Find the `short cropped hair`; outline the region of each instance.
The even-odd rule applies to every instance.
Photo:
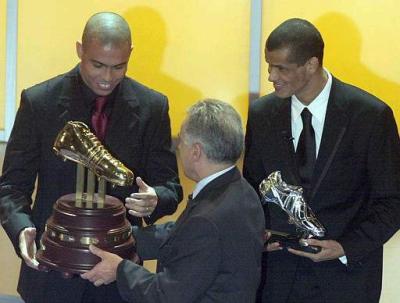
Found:
[[[189,145],[197,142],[201,144],[208,160],[214,163],[234,164],[239,158],[243,152],[244,138],[244,133],[240,117],[236,110],[229,104],[215,99],[206,99],[198,102],[189,108],[187,116],[183,126],[183,130]]]
[[[287,48],[289,51],[288,61],[292,63],[303,66],[310,58],[314,57],[318,58],[320,67],[323,63],[324,43],[322,36],[316,27],[307,20],[297,18],[293,18],[285,21],[272,31],[266,41],[265,50],[272,51]]]
[[[101,12],[97,13],[90,17],[85,26],[82,36],[82,44],[84,48],[92,39],[96,39],[100,41],[101,45],[105,45],[109,44],[114,45],[128,44],[130,46],[132,43],[131,33],[129,25],[125,19],[121,16],[115,13],[111,12]]]

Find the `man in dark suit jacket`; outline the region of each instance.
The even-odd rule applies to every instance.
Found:
[[[168,101],[166,97],[125,76],[131,51],[131,36],[129,26],[121,16],[113,13],[100,13],[91,17],[85,27],[81,43],[77,42],[77,50],[81,63],[71,71],[37,85],[22,92],[21,102],[6,152],[0,184],[0,211],[2,224],[13,244],[17,253],[23,260],[18,288],[19,293],[26,302],[123,302],[114,284],[95,289],[93,285],[78,277],[66,280],[62,278],[60,273],[52,271],[47,273],[37,271],[38,263],[35,258],[36,248],[46,222],[52,212],[52,206],[59,197],[75,191],[75,177],[76,164],[70,161],[64,162],[52,152],[52,147],[58,133],[69,120],[81,121],[91,126],[91,115],[96,97],[107,96],[107,103],[105,113],[109,118],[103,143],[107,150],[135,173],[138,177],[134,185],[127,187],[109,187],[106,193],[129,203],[134,211],[128,218],[134,225],[141,225],[142,217],[149,225],[164,215],[173,213],[182,197],[182,192],[177,175],[176,157],[170,150],[171,143],[170,124],[168,112]],[[33,205],[31,197],[37,177],[37,184],[35,201]]]
[[[189,303],[196,302],[227,302],[246,303],[254,301],[260,275],[263,246],[264,220],[261,206],[256,193],[242,177],[235,165],[243,149],[243,131],[239,115],[230,105],[217,100],[206,100],[193,105],[181,129],[179,148],[182,164],[187,177],[197,182],[196,186],[186,208],[175,224],[171,223],[160,226],[153,226],[136,232],[137,245],[139,256],[146,258],[157,257],[162,271],[155,274],[132,262],[91,246],[92,252],[102,258],[101,262],[83,276],[97,285],[117,280],[118,288],[123,298],[130,302],[154,303],[159,302]]]
[[[400,217],[400,145],[398,132],[392,111],[387,105],[375,97],[360,89],[342,82],[334,77],[322,67],[324,43],[318,30],[308,21],[299,19],[289,19],[276,28],[267,39],[265,53],[269,74],[269,80],[274,84],[275,92],[263,97],[251,104],[247,126],[244,177],[257,189],[261,181],[274,171],[281,171],[285,183],[304,186],[306,200],[327,231],[324,239],[310,239],[307,243],[322,248],[319,253],[314,254],[292,249],[284,249],[277,241],[267,245],[268,256],[263,256],[266,267],[266,277],[262,302],[378,302],[381,290],[383,244],[399,229]],[[312,115],[312,130],[314,138],[307,144],[313,146],[309,150],[315,155],[311,162],[312,169],[308,182],[300,168],[304,167],[298,151],[303,131],[302,112],[305,107]],[[264,209],[268,228],[289,233],[296,232],[280,208],[268,204]]]

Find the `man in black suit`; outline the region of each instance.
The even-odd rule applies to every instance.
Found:
[[[400,217],[400,144],[398,132],[392,111],[386,104],[363,90],[342,82],[331,75],[323,66],[323,56],[324,42],[318,30],[308,21],[300,19],[289,19],[274,29],[266,41],[265,56],[268,64],[269,80],[274,84],[275,92],[256,100],[250,107],[247,129],[244,168],[244,177],[257,189],[261,181],[274,171],[281,171],[283,180],[290,184],[302,186],[309,205],[327,230],[325,239],[310,239],[307,243],[322,248],[319,253],[314,254],[292,249],[283,249],[278,241],[267,245],[268,256],[264,256],[263,262],[266,266],[266,277],[262,302],[378,302],[381,290],[383,244],[399,229]],[[288,223],[283,211],[274,205],[266,205],[265,210],[267,228],[290,233],[296,231]]]
[[[129,24],[120,16],[113,13],[97,13],[89,19],[84,30],[81,43],[77,42],[76,47],[81,63],[69,72],[46,81],[22,92],[20,105],[6,151],[2,175],[0,181],[0,211],[2,224],[13,244],[17,253],[23,260],[18,288],[19,293],[26,302],[123,302],[114,284],[98,288],[78,277],[66,280],[57,272],[39,272],[35,254],[46,221],[52,213],[52,206],[60,196],[75,191],[75,174],[76,164],[70,161],[64,162],[53,153],[52,147],[58,133],[69,120],[81,121],[90,126],[95,101],[99,96],[108,98],[104,112],[108,123],[102,142],[108,151],[134,172],[137,177],[135,184],[129,187],[108,188],[107,193],[129,203],[132,210],[129,220],[136,225],[141,225],[142,217],[149,225],[164,215],[173,213],[182,197],[182,191],[177,175],[176,156],[170,151],[171,139],[167,97],[125,76],[132,48]],[[33,205],[31,197],[37,177],[36,197]]]
[[[136,232],[137,247],[139,256],[146,259],[156,257],[162,270],[155,274],[132,262],[91,246],[92,252],[103,259],[89,272],[81,275],[98,285],[110,283],[116,279],[119,290],[123,298],[130,302],[154,303],[159,302],[189,303],[196,302],[227,302],[246,303],[254,301],[260,275],[263,246],[264,220],[261,206],[255,191],[242,177],[235,164],[242,152],[244,135],[239,115],[230,105],[217,100],[204,100],[191,107],[181,129],[179,151],[185,175],[197,183],[185,210],[176,222],[142,229]]]

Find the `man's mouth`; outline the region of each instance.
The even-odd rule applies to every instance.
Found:
[[[109,90],[111,88],[111,84],[109,83],[98,83],[98,85],[101,89],[105,90]]]
[[[281,83],[274,82],[273,85],[275,89],[282,89],[280,88],[284,87],[284,85],[285,84]]]

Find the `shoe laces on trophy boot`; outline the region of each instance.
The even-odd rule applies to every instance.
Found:
[[[133,172],[126,167],[109,153],[96,137],[89,129],[85,123],[77,121],[69,121],[59,133],[53,145],[53,149],[58,156],[75,162],[81,164],[94,172],[99,177],[119,186],[130,186],[133,182]]]

